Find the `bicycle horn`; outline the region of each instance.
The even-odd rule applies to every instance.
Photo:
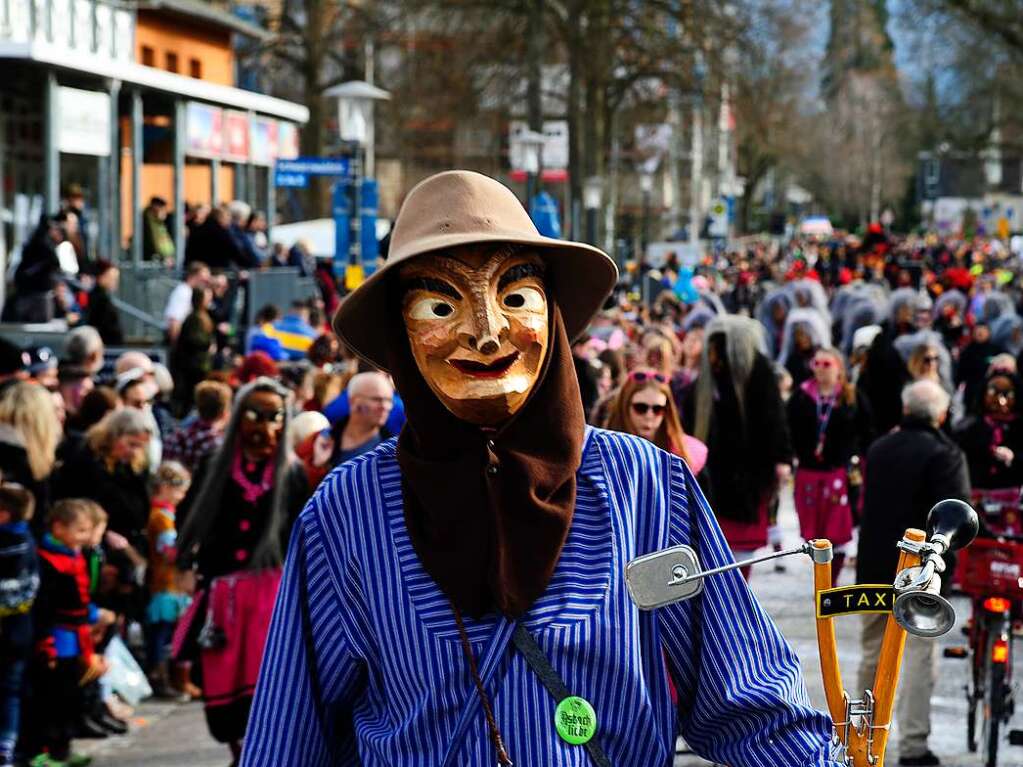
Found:
[[[949,499],[939,502],[929,512],[927,522],[928,541],[919,544],[905,541],[899,543],[899,549],[921,556],[920,566],[906,568],[897,574],[894,585],[896,596],[893,612],[895,620],[909,633],[923,637],[936,637],[947,633],[955,624],[955,612],[950,602],[940,595],[942,573],[945,567],[942,554],[968,546],[976,536],[979,528],[979,519],[974,509],[962,501]]]

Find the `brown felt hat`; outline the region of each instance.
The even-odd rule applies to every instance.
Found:
[[[388,313],[398,310],[388,303],[388,277],[413,257],[466,245],[484,243],[512,243],[533,246],[546,263],[546,278],[554,284],[556,298],[569,338],[574,339],[581,334],[612,290],[617,279],[617,266],[607,254],[593,246],[541,236],[521,203],[509,189],[493,178],[475,172],[458,170],[439,173],[424,180],[409,192],[400,210],[392,231],[389,255],[386,264],[343,300],[333,320],[333,328],[342,341],[360,356],[384,370],[388,367],[386,354]]]

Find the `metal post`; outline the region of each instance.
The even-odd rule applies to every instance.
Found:
[[[184,224],[185,210],[184,190],[185,182],[185,153],[187,129],[186,118],[186,105],[184,100],[178,99],[174,103],[173,188],[173,230],[171,234],[175,248],[175,265],[179,270],[184,262],[185,240],[185,228]]]
[[[700,233],[701,211],[703,156],[702,113],[702,104],[698,98],[693,105],[692,120],[692,168],[689,222],[689,234],[688,241],[694,248],[698,246]]]
[[[528,91],[527,96],[528,124],[529,130],[543,134],[542,73],[544,0],[530,0],[529,5],[527,40]],[[535,173],[528,173],[526,187],[526,207],[528,211],[531,207],[533,198],[538,192],[538,181],[542,176],[542,150],[538,153],[539,162]]]
[[[108,248],[108,255],[111,260],[120,261],[122,256],[121,233],[121,149],[119,103],[121,84],[120,80],[112,80],[110,88],[111,100],[111,153],[108,159],[109,166],[108,185],[100,194],[108,194],[110,202],[109,213],[109,224],[105,248]]]
[[[671,188],[671,202],[669,210],[668,238],[673,239],[681,226],[682,177],[681,173],[682,151],[682,123],[680,97],[677,87],[672,87],[669,96],[669,114],[668,119],[671,126],[671,136],[668,149],[669,173]]]
[[[142,193],[141,189],[144,152],[143,140],[143,104],[141,90],[135,89],[132,93],[131,115],[132,131],[132,235],[131,245],[133,263],[137,268],[142,261],[143,249],[143,224]]]
[[[211,176],[211,208],[218,206],[221,201],[220,179],[221,169],[221,161],[218,157],[210,160]]]
[[[276,202],[275,183],[273,165],[267,167],[266,172],[267,186],[266,190],[267,196],[266,223],[266,235],[269,240],[276,216]]]
[[[45,92],[46,118],[44,145],[44,162],[45,182],[44,189],[45,213],[50,214],[56,213],[60,197],[60,157],[58,129],[60,114],[59,94],[57,78],[54,69],[47,70]]]
[[[0,113],[0,214],[5,210],[4,183],[4,167],[6,148],[6,120]],[[5,233],[5,226],[0,216],[0,274],[6,274],[8,260],[7,255],[7,245]],[[6,280],[0,280],[0,306],[4,305],[6,297],[5,292]]]

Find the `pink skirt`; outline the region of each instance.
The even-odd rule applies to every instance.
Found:
[[[771,499],[767,499],[759,504],[757,510],[757,518],[751,522],[737,521],[718,516],[717,520],[730,548],[734,552],[750,552],[767,545],[768,531],[768,509]]]
[[[849,499],[846,469],[819,471],[798,468],[794,481],[794,501],[800,524],[801,535],[804,539],[827,538],[836,546],[848,543],[852,537],[852,511]]]
[[[215,627],[220,638],[215,648],[202,648],[201,655],[204,700],[207,708],[228,705],[253,695],[258,676],[281,575],[280,568],[258,571],[244,571],[214,579],[211,587],[206,621]]]

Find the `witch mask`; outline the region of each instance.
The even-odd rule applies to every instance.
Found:
[[[539,377],[549,344],[549,313],[540,257],[504,244],[500,246],[471,246],[441,253],[423,255],[401,269],[403,317],[413,357],[426,383],[446,408],[458,418],[482,426],[498,426],[522,408]]]

